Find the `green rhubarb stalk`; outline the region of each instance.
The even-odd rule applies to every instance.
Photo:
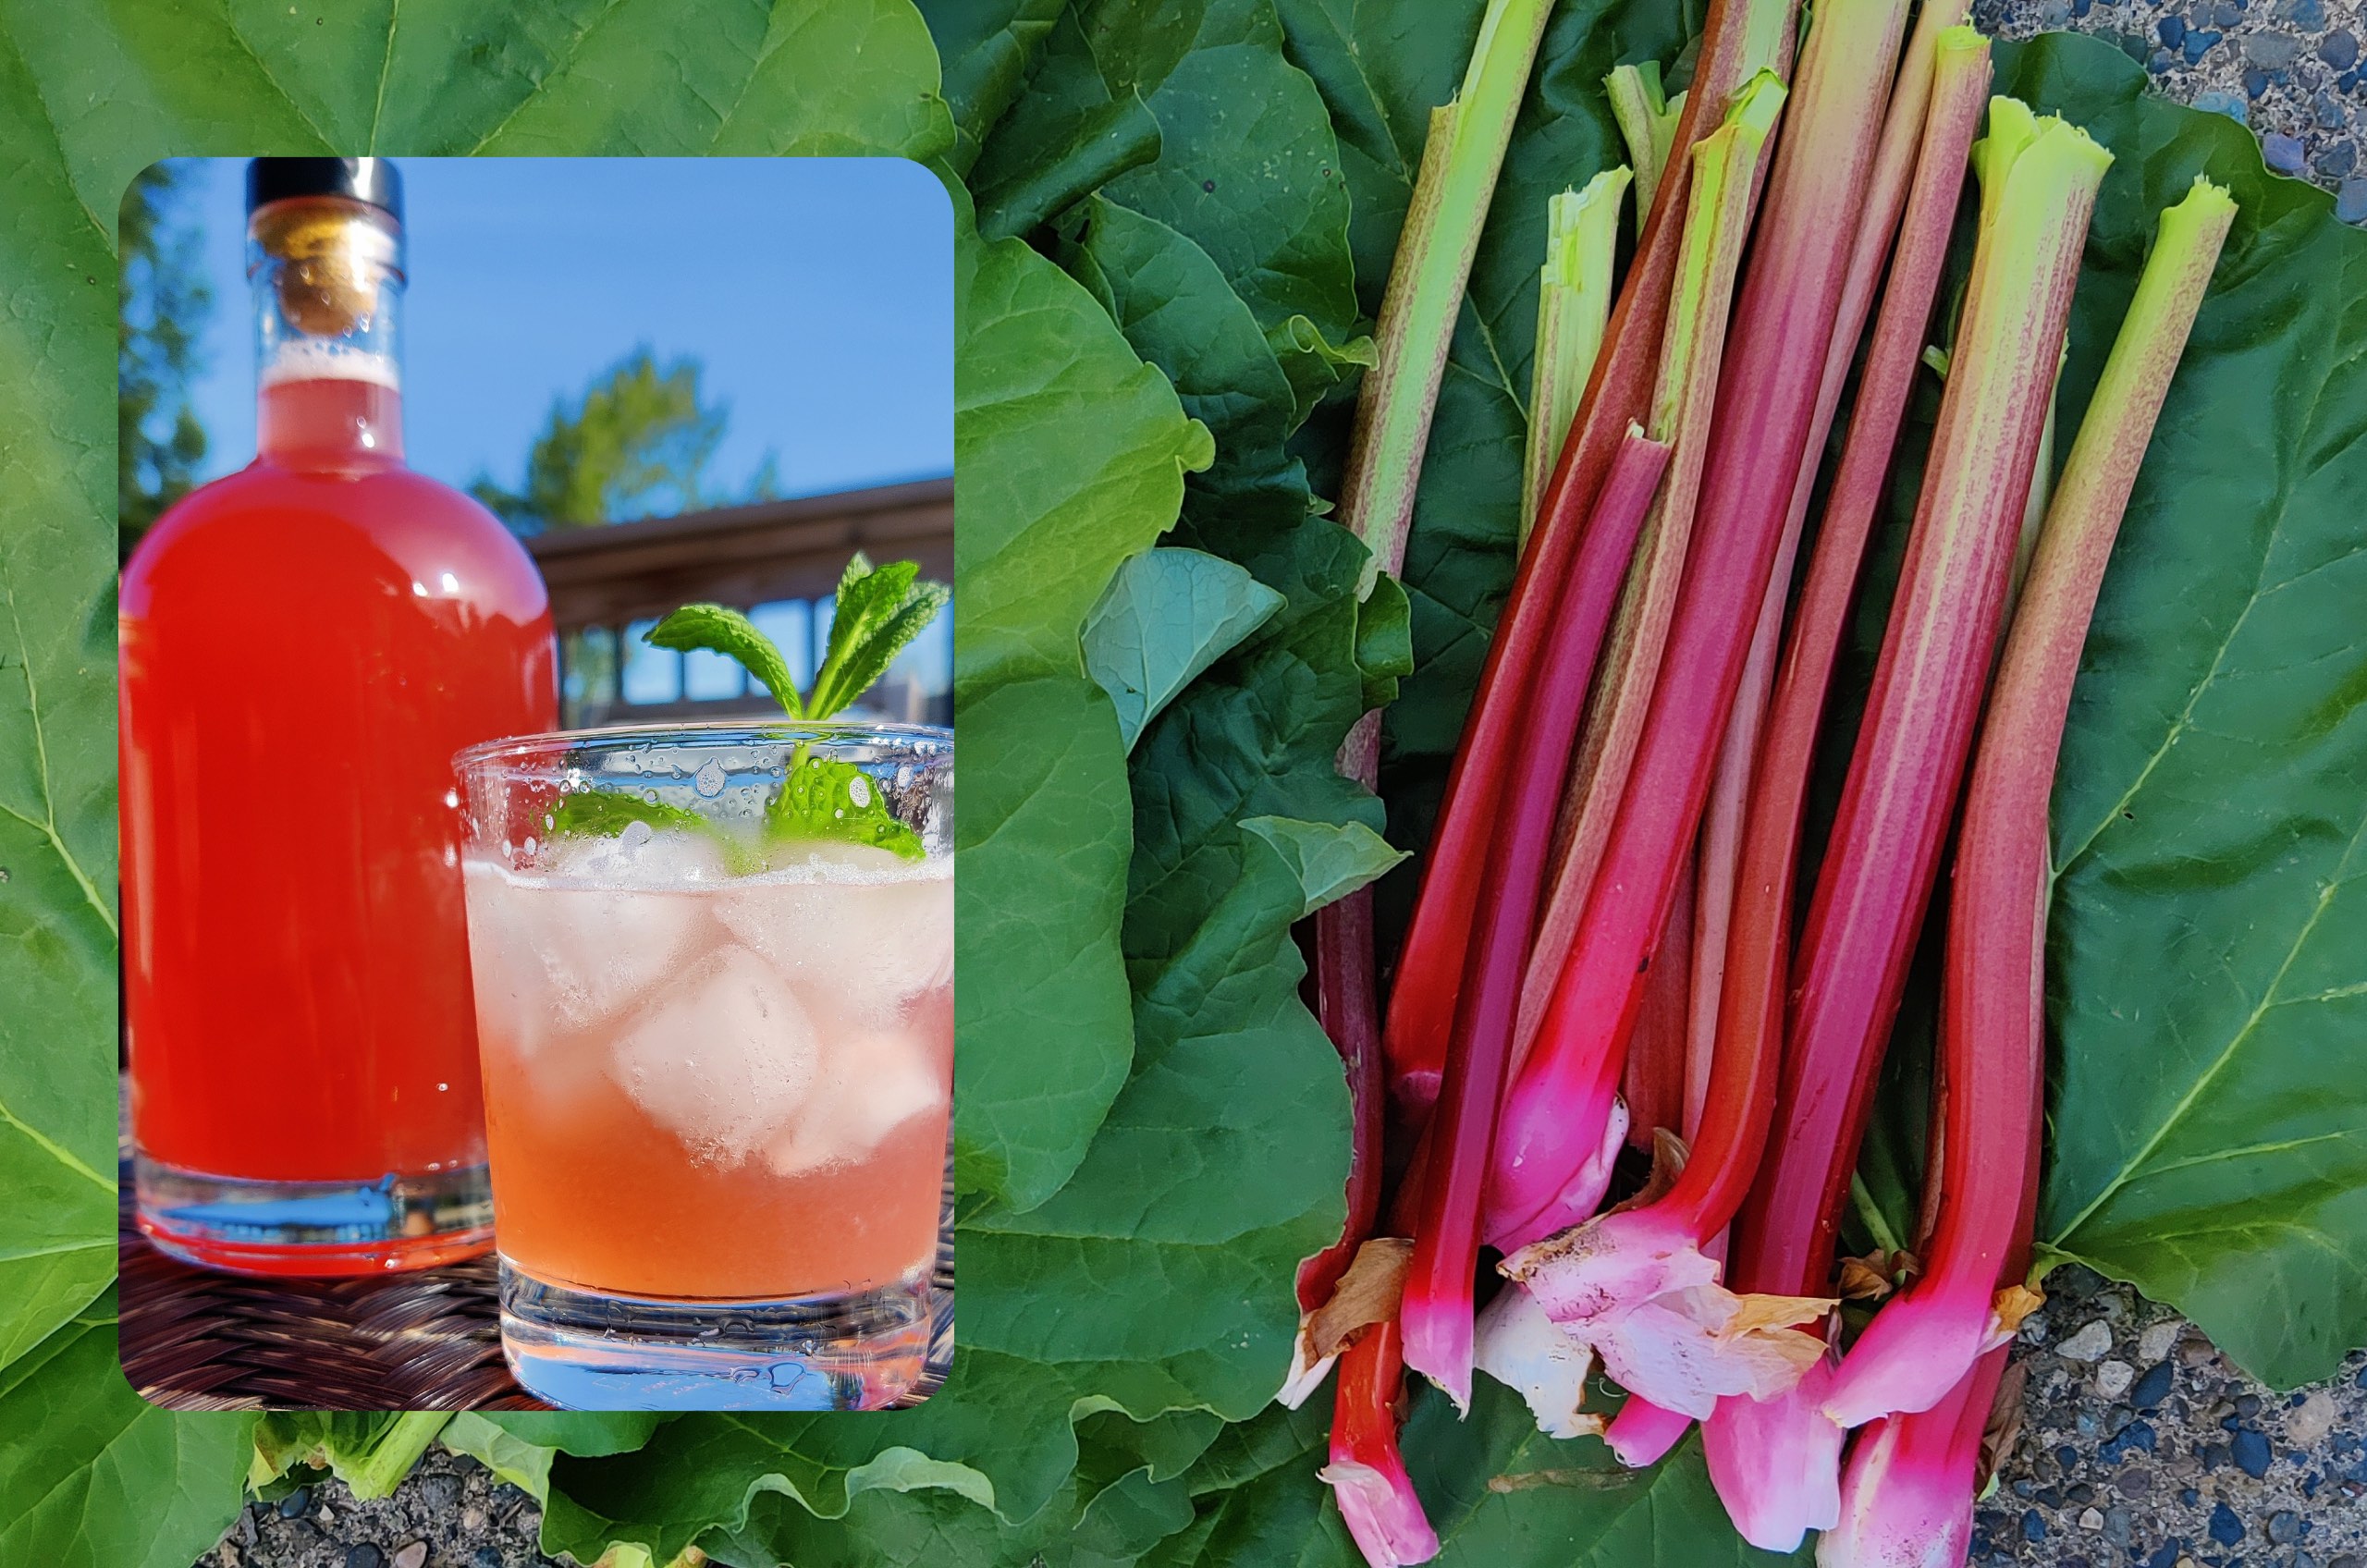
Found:
[[[1623,165],[1598,173],[1583,190],[1565,190],[1549,200],[1546,261],[1542,268],[1519,541],[1524,548],[1535,523],[1537,505],[1557,459],[1599,352],[1612,301],[1617,216],[1631,171]]]
[[[1721,129],[1693,146],[1691,187],[1647,428],[1648,436],[1673,448],[1667,475],[1647,518],[1587,720],[1574,777],[1588,805],[1614,806],[1637,743],[1684,570],[1716,397],[1729,308],[1749,225],[1749,202],[1761,155],[1788,92],[1772,71],[1761,71],[1742,89]],[[1581,809],[1567,853],[1559,853],[1552,896],[1521,998],[1515,1055],[1524,1054],[1542,1017],[1608,832],[1608,811]]]
[[[1614,118],[1627,145],[1636,173],[1638,228],[1650,209],[1670,156],[1686,95],[1681,91],[1672,98],[1663,96],[1660,65],[1656,60],[1617,67],[1603,79]]]
[[[1447,350],[1492,194],[1552,0],[1490,0],[1460,92],[1453,102],[1434,111],[1408,214],[1386,288],[1378,337],[1378,364],[1363,382],[1341,502],[1341,518],[1372,551],[1359,593],[1368,593],[1376,575],[1399,570]]]

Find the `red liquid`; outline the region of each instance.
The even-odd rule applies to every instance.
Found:
[[[265,388],[257,461],[174,506],[143,540],[122,577],[119,684],[124,975],[136,1140],[149,1158],[211,1175],[263,1180],[367,1180],[472,1166],[485,1159],[451,756],[463,744],[556,727],[552,629],[545,589],[527,555],[473,500],[401,466],[399,393],[366,381],[307,380]]]

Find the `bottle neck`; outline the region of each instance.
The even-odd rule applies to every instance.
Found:
[[[337,198],[296,198],[262,206],[249,219],[248,253],[258,353],[258,452],[264,461],[289,468],[339,468],[399,466],[404,457],[398,330],[403,282],[400,233],[387,214],[359,202]]]

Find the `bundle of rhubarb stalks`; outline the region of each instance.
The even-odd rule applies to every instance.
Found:
[[[1523,549],[1421,869],[1418,899],[1380,1006],[1370,904],[1352,897],[1318,918],[1318,1010],[1350,1072],[1356,1127],[1346,1233],[1299,1271],[1303,1326],[1285,1402],[1313,1394],[1336,1363],[1329,1483],[1369,1563],[1422,1562],[1439,1550],[1397,1448],[1409,1371],[1467,1406],[1475,1368],[1519,1390],[1549,1434],[1598,1433],[1627,1465],[1651,1464],[1699,1424],[1711,1481],[1744,1537],[1790,1551],[1815,1529],[1827,1564],[1963,1562],[1987,1426],[2017,1324],[2042,1299],[2028,1281],[2042,1118],[2049,789],[2086,628],[2135,477],[2235,210],[2207,180],[2161,216],[2153,251],[2067,456],[2054,459],[2054,394],[2091,210],[2111,157],[2079,128],[1991,93],[1989,45],[1950,1],[1819,0],[1805,24],[1792,0],[1714,0],[1684,91],[1666,97],[1656,68],[1620,67],[1606,83],[1632,162],[1553,200],[1542,271]],[[1494,0],[1457,100],[1436,113],[1380,320],[1381,359],[1364,387],[1342,509],[1385,570],[1396,570],[1448,337],[1551,0]],[[1905,1249],[1842,1259],[1839,1224],[1912,951],[1945,880],[1944,982],[1920,1226]],[[1807,832],[1812,756],[1911,392],[1939,376],[1940,406],[1882,648],[1829,836]],[[1961,208],[1976,237],[1961,289],[1941,288]],[[1378,715],[1343,752],[1343,771],[1374,781]],[[1650,1181],[1614,1194],[1621,1150],[1651,1150]],[[1625,1395],[1613,1416],[1586,1402],[1596,1363]],[[1615,241],[1633,213],[1633,257],[1614,285]]]

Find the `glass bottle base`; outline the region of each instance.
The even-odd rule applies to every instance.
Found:
[[[520,1384],[533,1395],[561,1408],[599,1411],[868,1410],[889,1406],[916,1385],[923,1377],[932,1329],[933,1285],[927,1268],[886,1288],[842,1294],[756,1301],[667,1301],[592,1292],[535,1279],[504,1257],[500,1266],[501,1333],[505,1355]]]
[[[269,1181],[220,1176],[175,1167],[141,1153],[134,1159],[135,1215],[139,1230],[160,1252],[191,1265],[250,1275],[332,1277],[374,1275],[434,1268],[484,1255],[493,1247],[493,1215],[486,1165],[416,1175],[390,1174],[376,1181]]]

